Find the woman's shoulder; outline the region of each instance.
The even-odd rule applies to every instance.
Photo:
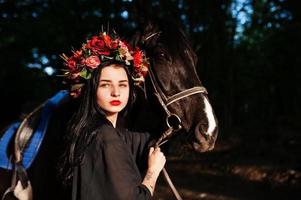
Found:
[[[130,134],[134,136],[148,136],[148,138],[151,134],[149,132],[145,131],[135,131],[127,129],[125,129],[125,132],[128,134]]]
[[[128,140],[135,141],[145,141],[143,140],[147,141],[151,139],[151,134],[149,132],[135,131],[127,129],[124,129],[124,131],[122,133],[124,137]]]
[[[116,129],[112,126],[108,124],[103,124],[98,127],[97,128],[94,132],[97,141],[104,143],[114,140],[117,140],[118,138],[118,134]]]

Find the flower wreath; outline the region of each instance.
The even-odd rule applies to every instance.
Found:
[[[64,54],[60,55],[64,60],[64,64],[67,69],[63,69],[64,73],[62,76],[65,77],[65,83],[69,83],[71,86],[70,91],[70,95],[74,97],[78,97],[80,95],[81,89],[85,83],[85,79],[86,80],[91,78],[91,73],[98,67],[103,64],[106,65],[112,61],[121,63],[128,67],[135,85],[139,85],[144,82],[144,78],[147,74],[149,66],[149,63],[145,55],[145,53],[138,48],[132,49],[132,47],[124,41],[123,41],[115,34],[111,36],[104,32],[100,32],[99,35],[93,36],[92,38],[82,45],[81,49],[74,51],[72,56],[68,57]]]

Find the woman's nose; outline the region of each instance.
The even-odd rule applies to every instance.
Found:
[[[113,86],[112,88],[112,92],[111,95],[115,97],[116,97],[120,96],[120,92],[118,87],[117,86]]]

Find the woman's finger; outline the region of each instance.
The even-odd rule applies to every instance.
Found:
[[[160,152],[161,151],[160,147],[156,147],[155,150],[155,151]]]
[[[154,147],[151,147],[149,150],[149,155],[151,155],[153,153],[154,149]]]
[[[14,194],[17,195],[21,190],[22,192],[23,188],[21,184],[20,179],[17,183],[17,184],[14,189]]]

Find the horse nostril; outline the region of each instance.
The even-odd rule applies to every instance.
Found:
[[[194,133],[194,139],[192,142],[193,147],[196,151],[200,152],[204,152],[212,150],[214,147],[217,135],[217,129],[216,129],[211,133],[209,135],[207,131],[208,127],[209,126],[202,122],[200,122],[196,125]]]

